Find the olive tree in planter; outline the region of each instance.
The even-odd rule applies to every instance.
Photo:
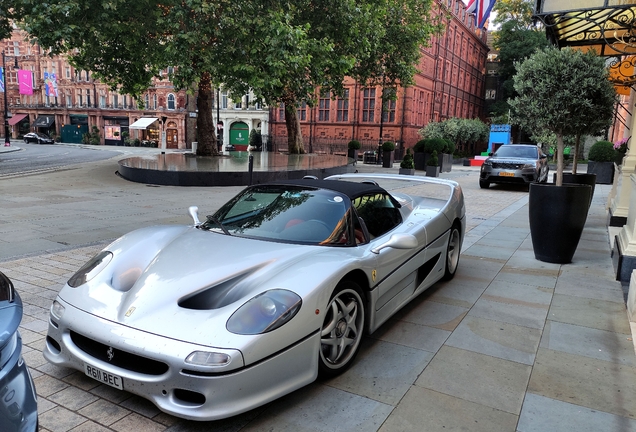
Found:
[[[361,143],[359,141],[355,140],[351,140],[348,144],[348,157],[353,159],[353,163],[356,164],[358,160],[358,152],[361,147]]]
[[[439,177],[440,169],[439,164],[438,155],[437,151],[434,150],[431,154],[429,158],[427,159],[426,176],[433,177]]]
[[[411,148],[407,148],[406,153],[403,158],[400,164],[399,174],[406,175],[414,175],[414,158],[411,152]]]
[[[596,174],[596,183],[603,184],[612,184],[614,173],[614,164],[617,156],[616,155],[617,152],[614,147],[614,144],[608,141],[597,141],[590,149],[588,157],[587,173]]]
[[[594,134],[600,127],[611,125],[615,96],[614,86],[609,81],[604,59],[591,52],[586,53],[568,48],[561,50],[550,47],[536,52],[517,66],[517,72],[514,78],[514,87],[519,96],[509,101],[516,114],[515,121],[527,130],[545,130],[553,132],[557,139],[557,172],[555,184],[531,184],[529,195],[529,218],[531,235],[535,257],[541,261],[556,263],[568,263],[572,260],[586,221],[591,194],[590,185],[563,184],[564,150],[563,135]]]
[[[394,161],[394,155],[395,145],[392,141],[387,141],[382,144],[382,149],[383,153],[382,158],[384,168],[392,168]]]

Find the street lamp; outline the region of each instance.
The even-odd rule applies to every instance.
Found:
[[[6,68],[6,57],[3,49],[2,56],[3,77],[4,99],[4,118],[5,140],[5,146],[10,146],[10,139],[9,134],[10,134],[8,121],[9,119],[8,101],[7,96],[7,90],[6,77],[7,73]],[[14,55],[15,65],[16,70],[18,66],[17,62],[18,59]]]

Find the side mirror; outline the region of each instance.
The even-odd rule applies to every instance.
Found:
[[[493,152],[489,152],[488,155],[489,156],[493,156],[494,153]]]
[[[418,241],[413,235],[409,234],[393,234],[388,241],[372,249],[371,252],[378,255],[381,250],[386,248],[401,249],[412,249],[418,247]]]

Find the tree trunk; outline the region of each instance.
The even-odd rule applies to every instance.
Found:
[[[577,173],[577,164],[579,153],[579,148],[581,135],[579,132],[576,137],[575,147],[574,149],[573,158],[573,162],[572,173],[575,174]],[[571,154],[572,156],[572,151]]]
[[[305,152],[303,145],[301,129],[296,106],[292,103],[285,103],[285,118],[288,137],[288,150],[290,154],[304,154]]]
[[[563,136],[560,131],[556,133],[557,141],[557,161],[556,186],[562,186],[563,182],[564,153],[564,147]]]
[[[198,109],[197,124],[197,142],[198,140],[197,156],[219,156],[215,131],[215,126],[213,122],[212,110],[213,106],[213,91],[211,85],[210,74],[204,71],[198,84],[197,109]]]

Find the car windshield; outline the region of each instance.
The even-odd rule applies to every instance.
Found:
[[[496,157],[510,157],[523,158],[538,159],[538,148],[531,146],[519,146],[503,145],[497,150],[494,155]]]
[[[327,190],[306,188],[298,186],[268,185],[250,187],[222,207],[203,224],[202,228],[210,230],[221,230],[219,223],[232,235],[301,244],[334,245],[347,244],[349,236],[349,219],[347,210],[350,206],[348,198],[340,193]]]

